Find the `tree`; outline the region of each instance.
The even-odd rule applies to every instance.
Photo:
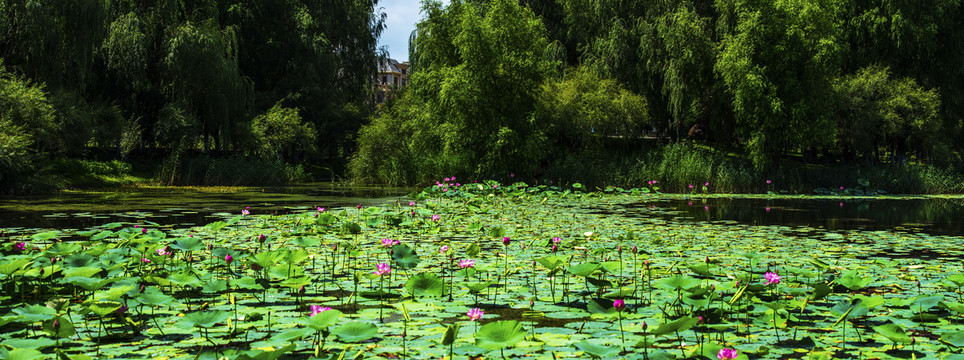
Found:
[[[831,81],[839,71],[840,47],[836,10],[829,1],[780,0],[776,1],[752,0],[717,0],[719,15],[718,31],[723,35],[715,68],[722,81],[722,85],[731,102],[737,126],[737,134],[745,138],[750,157],[758,170],[770,166],[785,149],[830,145],[833,132],[829,107],[825,106],[833,97]]]

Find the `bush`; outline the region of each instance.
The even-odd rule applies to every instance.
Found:
[[[296,166],[288,164],[280,160],[267,161],[255,158],[242,157],[217,158],[201,155],[203,156],[184,156],[175,162],[169,161],[164,164],[159,175],[161,182],[167,185],[192,186],[244,186],[257,185],[284,184],[306,180],[307,176],[302,166]]]

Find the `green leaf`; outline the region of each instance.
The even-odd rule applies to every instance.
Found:
[[[661,279],[655,283],[656,286],[662,289],[673,291],[682,290],[687,290],[699,286],[701,282],[700,280],[689,276],[679,275],[673,276]]]
[[[949,344],[959,348],[964,348],[964,331],[959,331],[955,332],[946,332],[941,335],[941,341]]]
[[[536,258],[536,262],[543,266],[548,270],[553,270],[557,268],[563,264],[565,260],[561,257],[554,255],[537,259]]]
[[[8,351],[4,348],[0,348],[0,358],[8,360],[26,360],[43,359],[47,356],[37,350],[30,348],[19,348]]]
[[[435,297],[443,295],[444,289],[444,283],[438,276],[432,273],[419,273],[409,278],[405,285],[406,290],[414,297],[417,296],[426,296]]]
[[[875,332],[885,337],[894,343],[909,344],[913,341],[900,326],[896,324],[884,324],[886,325],[874,326],[873,329]]]
[[[595,358],[615,358],[620,352],[620,348],[612,346],[609,346],[588,341],[582,341],[574,344],[578,349]]]
[[[334,325],[343,314],[341,311],[333,309],[329,310],[323,311],[313,316],[308,317],[305,322],[307,326],[317,331],[321,331],[326,329],[332,325]]]
[[[599,263],[591,262],[588,263],[584,263],[571,266],[566,270],[573,275],[579,276],[588,277],[603,267]]]
[[[182,328],[190,328],[194,327],[207,328],[213,327],[220,323],[225,323],[231,316],[231,312],[223,311],[211,310],[213,311],[198,311],[187,314],[178,322],[178,326]]]
[[[447,346],[452,345],[456,341],[457,337],[460,327],[460,323],[453,323],[447,327],[442,342],[443,345]]]
[[[45,321],[43,324],[43,331],[47,333],[49,336],[57,338],[65,338],[70,337],[76,334],[75,327],[67,316],[58,316],[53,319]],[[56,320],[57,326],[55,329],[54,324]]]
[[[157,307],[162,306],[168,305],[172,305],[174,298],[171,296],[164,294],[162,291],[155,287],[150,287],[145,289],[142,293],[137,296],[137,300],[141,303],[145,305]]]
[[[662,324],[657,328],[651,332],[653,335],[660,336],[669,334],[677,332],[681,332],[687,330],[698,323],[698,318],[694,318],[685,316],[673,321]]]
[[[392,257],[396,265],[404,269],[411,269],[416,267],[419,263],[420,259],[414,249],[405,244],[397,244],[392,247]]]
[[[526,334],[522,329],[522,325],[516,320],[510,320],[506,321],[496,321],[483,325],[476,334],[476,346],[486,349],[493,350],[503,349],[514,345],[523,340]]]
[[[200,250],[204,248],[204,244],[199,238],[193,237],[188,237],[186,238],[181,238],[174,241],[170,246],[171,248],[178,249],[184,251],[193,251]]]
[[[364,341],[372,338],[378,333],[378,328],[374,325],[369,323],[355,322],[349,322],[338,327],[331,331],[338,337],[340,341],[348,343],[355,343]]]

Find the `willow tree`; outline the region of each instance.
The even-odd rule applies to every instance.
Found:
[[[241,131],[239,121],[246,119],[248,104],[250,100],[251,85],[239,71],[237,60],[236,28],[220,28],[213,20],[200,24],[188,22],[174,28],[166,43],[165,72],[170,82],[168,88],[173,105],[184,110],[201,122],[196,127],[201,130],[199,136],[206,149],[213,140],[215,149],[222,149],[224,144],[233,143],[237,133]]]
[[[838,74],[841,51],[838,20],[834,5],[829,1],[789,0],[717,0],[719,15],[718,30],[723,36],[715,66],[734,111],[737,135],[744,137],[751,160],[759,170],[773,163],[784,150],[815,146],[827,146],[831,144],[833,133],[829,103],[833,98],[832,79]]]

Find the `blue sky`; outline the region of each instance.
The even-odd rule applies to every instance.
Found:
[[[387,15],[386,28],[379,40],[379,47],[386,46],[389,53],[389,57],[399,61],[408,61],[408,39],[416,24],[421,19],[420,8],[421,0],[380,0],[378,6],[384,8],[384,11]],[[449,0],[442,0],[443,4],[447,4]]]

